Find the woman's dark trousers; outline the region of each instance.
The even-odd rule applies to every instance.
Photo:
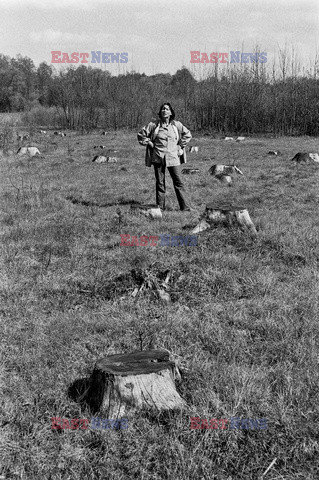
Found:
[[[179,205],[181,210],[189,209],[190,207],[187,197],[186,191],[182,180],[180,176],[180,171],[179,166],[173,166],[167,167],[173,182],[173,184]],[[165,184],[165,160],[163,160],[163,163],[154,164],[155,175],[156,179],[156,203],[161,209],[165,210],[165,193],[166,189]]]

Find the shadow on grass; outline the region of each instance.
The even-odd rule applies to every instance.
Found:
[[[98,203],[93,201],[87,201],[80,198],[76,198],[72,196],[67,196],[66,199],[70,201],[74,204],[80,204],[82,205],[91,207],[92,206],[103,207],[107,207],[123,205],[141,205],[139,201],[133,200],[120,200],[113,202]]]
[[[90,378],[81,378],[76,380],[69,386],[68,391],[68,397],[77,403],[83,404],[87,403],[85,401],[86,393],[88,392],[90,385]]]
[[[92,382],[92,377],[88,378],[81,378],[76,380],[69,386],[68,391],[68,397],[80,405],[82,409],[87,409],[89,413],[94,415],[100,410],[102,403],[104,390],[100,386],[101,383],[96,383]]]
[[[102,405],[104,393],[104,388],[101,376],[98,372],[98,374],[94,375],[89,378],[81,378],[76,380],[69,386],[68,391],[68,396],[76,403],[80,404],[81,408],[86,409],[90,412],[89,413],[94,415],[100,411]]]

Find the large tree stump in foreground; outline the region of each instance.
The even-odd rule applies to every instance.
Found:
[[[194,234],[199,233],[209,228],[214,224],[221,223],[230,227],[235,225],[239,226],[243,230],[248,230],[252,236],[257,236],[257,231],[250,217],[247,209],[243,207],[227,206],[219,206],[210,204],[206,206],[206,210],[202,216],[200,223],[193,229],[191,233]]]
[[[168,351],[153,350],[128,354],[111,355],[97,361],[90,380],[90,388],[84,393],[86,403],[96,412],[102,412],[108,418],[116,419],[136,410],[144,408],[153,409],[160,411],[186,407],[186,402],[180,397],[175,388],[174,376],[176,371],[175,363],[169,360],[169,355]]]
[[[132,213],[140,213],[144,215],[153,219],[162,219],[162,213],[160,208],[156,205],[149,204],[149,205],[143,204],[145,205],[139,204],[131,204],[131,209]]]

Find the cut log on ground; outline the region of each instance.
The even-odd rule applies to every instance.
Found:
[[[132,213],[140,213],[144,215],[153,219],[162,219],[162,213],[160,208],[156,205],[142,205],[131,204],[131,209]]]
[[[93,158],[92,162],[99,163],[107,163],[107,158],[104,156],[97,155]]]
[[[144,409],[161,411],[177,409],[186,407],[186,403],[177,392],[175,386],[175,374],[176,370],[175,363],[169,360],[169,352],[160,350],[153,350],[135,353],[111,355],[97,361],[90,380],[90,385],[81,397],[94,412],[99,412],[107,418],[116,419],[138,410]]]
[[[210,228],[211,225],[207,222],[205,221],[207,220],[202,219],[198,225],[190,232],[193,234],[197,234]]]
[[[199,233],[211,227],[212,225],[221,223],[228,226],[233,226],[237,225],[243,230],[248,230],[252,236],[257,237],[257,231],[250,217],[247,209],[243,207],[225,206],[207,205],[204,213],[199,224],[193,229],[191,233],[194,234]]]
[[[182,174],[194,174],[199,173],[199,169],[185,168],[182,170]]]

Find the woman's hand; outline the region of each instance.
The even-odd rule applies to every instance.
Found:
[[[150,148],[154,148],[154,144],[150,141],[149,140],[148,145]]]

